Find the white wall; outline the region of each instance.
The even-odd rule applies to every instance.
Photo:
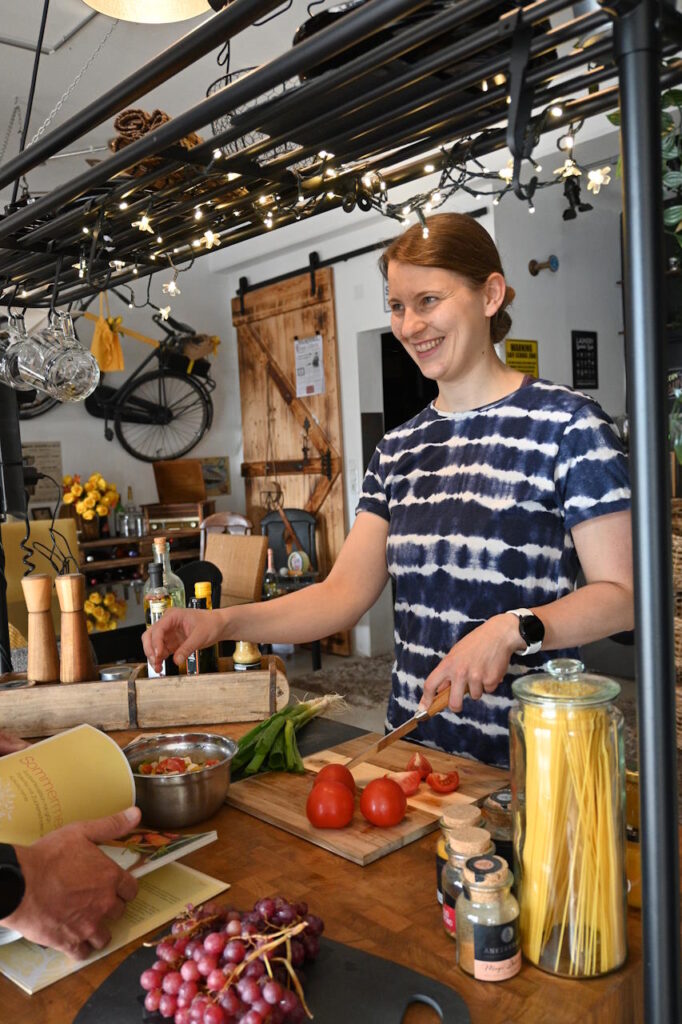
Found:
[[[593,211],[578,213],[575,220],[563,221],[562,212],[568,205],[561,185],[536,192],[534,214],[529,214],[527,205],[510,194],[495,209],[495,236],[508,282],[517,292],[512,309],[512,337],[538,340],[540,376],[572,386],[571,330],[596,331],[598,336],[598,389],[589,392],[612,417],[625,412],[625,363],[622,328],[620,241],[621,183],[612,164],[612,182],[594,198],[587,190],[587,180],[582,180],[581,201],[593,203]],[[614,134],[577,146],[576,157],[581,165],[599,160],[606,164],[618,150],[618,136]],[[554,274],[547,268],[534,277],[528,271],[529,260],[545,261],[552,253],[559,258],[559,270]],[[555,168],[563,164],[564,156],[556,152],[542,159],[542,180],[546,179]]]

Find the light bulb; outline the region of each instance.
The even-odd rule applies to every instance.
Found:
[[[124,200],[119,203],[119,210],[123,210],[127,209],[129,204]]]
[[[203,215],[203,211],[199,207],[195,209],[194,216],[194,220],[198,220],[202,219]]]
[[[424,167],[424,172],[427,173],[433,173],[435,170],[435,166],[431,163],[427,163]]]
[[[549,112],[552,117],[558,118],[562,116],[563,112],[563,108],[559,105],[554,105],[550,107]]]

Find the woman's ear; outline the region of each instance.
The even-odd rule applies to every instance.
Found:
[[[483,287],[484,295],[484,316],[491,317],[495,315],[501,306],[504,300],[506,292],[506,282],[502,274],[494,272],[487,279]]]

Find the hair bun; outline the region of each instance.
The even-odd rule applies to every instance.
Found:
[[[503,304],[505,308],[509,304],[513,303],[516,296],[515,291],[513,287],[507,285],[506,288],[504,303]]]

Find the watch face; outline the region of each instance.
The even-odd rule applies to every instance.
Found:
[[[521,635],[528,646],[541,642],[544,637],[544,626],[541,620],[535,615],[526,615],[519,618],[519,627]]]

